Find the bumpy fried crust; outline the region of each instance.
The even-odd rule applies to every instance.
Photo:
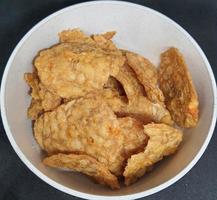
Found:
[[[153,164],[161,160],[165,156],[167,156],[174,153],[177,149],[182,140],[182,133],[181,131],[164,124],[149,124],[144,126],[144,132],[149,136],[149,140],[144,152],[133,155],[128,160],[127,165],[124,172],[125,182],[126,185],[132,184],[134,182],[140,177],[144,175],[150,168]]]
[[[129,101],[125,108],[124,109],[124,104],[121,104],[117,99],[117,95],[113,95],[115,96],[115,100],[119,104],[115,103],[115,105],[120,105],[119,112],[117,106],[113,109],[116,113],[120,113],[123,116],[131,116],[136,117],[145,122],[162,122],[168,124],[173,124],[170,114],[166,108],[161,104],[152,102],[142,94],[144,94],[143,88],[136,78],[134,73],[130,67],[126,64],[121,67],[120,68],[118,75],[116,77],[121,83],[126,93],[127,97]],[[106,100],[111,107],[113,107],[111,100],[108,101]]]
[[[170,114],[166,108],[160,104],[152,102],[145,97],[143,96],[138,96],[135,101],[134,101],[127,106],[127,110],[125,111],[132,114],[128,116],[134,116],[143,121],[147,123],[148,122],[158,122],[165,123],[172,126],[173,122],[170,115]]]
[[[35,137],[40,146],[49,153],[66,152],[83,152],[97,159],[101,163],[108,167],[111,172],[117,175],[121,175],[123,168],[123,161],[124,159],[122,155],[124,138],[117,119],[113,112],[105,102],[101,98],[97,93],[88,97],[70,101],[70,102],[60,106],[54,111],[45,113],[37,119],[34,125],[34,129]]]
[[[46,111],[49,111],[54,109],[61,104],[61,98],[47,90],[40,82],[38,78],[36,73],[25,73],[24,76],[24,78],[31,89],[31,93],[30,94],[32,98],[31,104],[29,108],[28,109],[28,117],[32,119],[33,120],[37,119],[40,114]]]
[[[105,88],[103,89],[101,94],[104,100],[116,114],[120,114],[120,115],[122,114],[126,111],[127,105],[128,100],[126,96],[120,96],[120,95],[117,90],[110,88]]]
[[[111,173],[108,169],[107,167],[100,163],[95,159],[87,155],[65,154],[58,154],[45,158],[43,161],[44,164],[51,167],[60,168],[66,168],[75,171],[83,173],[95,179],[99,184],[106,185],[110,186],[113,189],[118,189],[120,188],[117,177],[112,174]]]
[[[146,145],[148,140],[148,136],[144,133],[143,127],[143,123],[140,121],[130,117],[123,117],[125,118],[120,118],[118,119],[120,124],[120,126],[123,131],[125,139],[124,141],[124,145],[125,157],[128,158],[133,154],[143,151]]]
[[[76,42],[89,43],[93,44],[94,42],[94,40],[89,36],[83,33],[80,29],[76,28],[77,29],[73,29],[65,30],[60,33],[59,34],[59,39],[61,43],[68,43],[72,42],[72,43]]]
[[[43,85],[52,92],[64,98],[75,98],[83,96],[92,91],[99,89],[101,89],[108,79],[109,75],[115,75],[119,72],[119,68],[124,62],[124,58],[119,50],[113,51],[106,51],[88,43],[62,43],[51,48],[40,52],[39,56],[37,56],[34,63],[36,68],[37,68],[39,77]]]
[[[187,128],[195,127],[198,121],[198,111],[199,113],[198,106],[199,104],[197,95],[191,76],[189,72],[186,64],[183,57],[177,48],[171,48],[165,52],[161,56],[161,61],[159,71],[159,81],[160,87],[163,92],[165,96],[165,102],[167,107],[171,114],[173,119],[179,126]]]
[[[96,42],[97,46],[98,46],[103,49],[115,50],[117,49],[113,42],[111,40],[116,33],[117,32],[113,31],[111,32],[107,32],[103,34],[98,34],[92,35],[92,39]]]
[[[40,100],[39,91],[40,90],[39,85],[39,80],[36,73],[25,73],[24,76],[24,78],[26,82],[29,86],[31,89],[31,90],[30,94],[32,98],[36,100]]]
[[[130,101],[134,101],[135,98],[137,98],[137,96],[143,96],[144,92],[144,88],[143,87],[139,82],[136,77],[135,73],[132,70],[128,65],[125,61],[125,63],[124,65],[120,67],[119,72],[115,77],[122,85],[124,89],[129,100]]]
[[[118,92],[117,91],[113,89],[107,88],[108,89],[103,89],[102,95],[104,99],[114,112],[120,117],[128,116],[139,119],[139,120],[143,121],[143,123],[155,122],[159,122],[164,123],[171,125],[173,124],[170,114],[162,105],[153,103],[143,96],[137,96],[134,101],[130,101],[128,102],[125,96],[120,96]]]
[[[37,119],[39,116],[40,115],[44,112],[44,109],[43,108],[40,100],[36,100],[32,98],[31,101],[29,108],[28,106],[27,114],[28,118],[32,119],[33,120]]]
[[[159,103],[163,105],[164,105],[164,97],[162,91],[158,88],[157,83],[157,71],[154,65],[147,59],[135,53],[130,52],[126,52],[126,54],[127,62],[132,69],[133,69],[136,74],[137,77],[144,87],[145,89],[145,91],[149,100],[155,103]]]

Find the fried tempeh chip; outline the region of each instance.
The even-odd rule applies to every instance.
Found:
[[[126,54],[127,62],[132,69],[133,69],[136,74],[137,77],[144,87],[145,89],[145,91],[149,100],[155,103],[159,103],[163,105],[164,105],[164,97],[162,91],[158,88],[157,83],[158,79],[157,70],[153,64],[147,59],[135,53],[134,53],[127,51],[126,50]]]
[[[103,49],[112,50],[117,50],[116,46],[114,44],[111,40],[116,33],[115,31],[108,32],[101,34],[95,34],[91,36],[89,36],[87,35],[78,28],[73,29],[65,30],[60,33],[59,34],[59,39],[61,43],[75,43],[73,42],[86,43],[93,44]]]
[[[66,154],[60,154],[62,153],[55,155],[53,155],[44,159],[43,162],[46,165],[50,167],[61,168],[66,168],[70,170],[83,173],[95,179],[98,183],[103,185],[107,185],[113,189],[118,189],[120,188],[117,177],[112,174],[111,173],[108,169],[107,167],[100,163],[95,159],[87,155]]]
[[[125,61],[125,64],[120,67],[119,72],[115,77],[122,85],[124,89],[129,100],[130,101],[134,101],[137,96],[143,96],[144,92],[144,88],[143,87],[139,82],[136,77],[135,73],[132,70],[127,64]]]
[[[104,100],[110,107],[118,116],[121,116],[121,114],[125,113],[127,108],[128,104],[127,105],[128,100],[126,96],[120,96],[119,92],[117,90],[110,88],[104,88],[101,93],[102,97]]]
[[[60,153],[65,153],[78,152],[87,154],[97,159],[101,163],[108,167],[111,172],[117,175],[122,174],[124,157],[122,156],[124,137],[121,129],[120,128],[118,119],[110,108],[102,99],[99,94],[92,94],[89,96],[74,100],[60,106],[56,109],[54,111],[45,113],[36,120],[34,126],[34,135],[41,148],[51,154]]]
[[[177,48],[171,48],[165,52],[161,54],[161,61],[159,71],[159,81],[160,87],[164,94],[165,98],[165,102],[167,107],[170,112],[173,119],[179,126],[187,128],[195,127],[198,121],[198,116],[199,110],[198,108],[199,104],[197,95],[191,76],[189,72],[186,64],[182,55]]]
[[[125,63],[120,69],[119,72],[115,78],[121,82],[126,93],[127,97],[129,101],[125,108],[121,106],[119,111],[117,111],[117,107],[115,108],[115,112],[119,113],[123,113],[121,115],[125,116],[129,116],[138,117],[141,121],[141,119],[145,122],[162,122],[168,124],[173,124],[170,114],[166,108],[161,104],[152,102],[147,98],[142,94],[144,94],[143,87],[136,78],[135,74],[134,73],[130,67]],[[112,107],[112,105],[111,100],[107,103]],[[115,99],[117,103],[117,96]],[[120,101],[118,105],[122,105],[120,103]]]
[[[91,36],[94,41],[95,41],[96,45],[103,49],[112,50],[117,50],[117,48],[112,41],[113,40],[111,40],[116,33],[117,32],[113,31],[111,32],[107,32],[103,34],[96,34]]]
[[[163,157],[173,154],[177,149],[182,140],[183,135],[181,131],[164,124],[153,124],[153,123],[144,126],[144,131],[149,137],[148,143],[144,151],[144,152],[139,153],[131,156],[132,157],[128,159],[127,165],[124,172],[125,182],[126,185],[129,185],[136,181],[139,177],[143,176],[150,168],[153,164],[163,159]]]
[[[125,137],[124,144],[125,157],[128,158],[133,154],[138,153],[144,151],[144,149],[148,141],[148,136],[144,133],[143,124],[141,121],[134,119],[136,118],[127,117],[123,117],[125,118],[120,118],[118,119],[120,124],[120,126],[123,131],[124,137]]]
[[[52,92],[63,98],[76,98],[84,96],[88,93],[103,88],[103,85],[107,82],[109,75],[115,75],[119,72],[119,67],[123,65],[125,59],[119,50],[112,51],[108,50],[109,51],[104,50],[89,43],[80,43],[62,43],[45,50],[41,51],[35,60],[34,65],[38,71],[38,75],[43,85]]]
[[[108,89],[103,89],[102,94],[102,95],[104,99],[114,112],[120,117],[128,116],[131,117],[136,118],[140,120],[144,123],[155,122],[160,122],[165,123],[170,125],[174,124],[169,113],[163,106],[159,104],[155,104],[150,101],[145,97],[144,96],[140,96],[134,97],[135,100],[131,102],[128,102],[127,98],[124,96],[120,96],[118,92],[117,91],[113,89],[107,88]]]
[[[33,73],[26,73],[24,74],[24,78],[27,83],[30,87],[31,88],[31,92],[30,94],[32,98],[30,106],[29,106],[27,114],[29,115],[27,116],[33,120],[37,119],[39,115],[46,111],[49,111],[54,109],[60,105],[62,98],[54,94],[49,91],[41,84],[39,79],[36,73],[35,72]]]
[[[94,40],[89,36],[83,33],[79,28],[77,28],[73,29],[65,30],[59,33],[59,39],[61,43],[69,43],[78,42],[89,43],[93,44],[94,42]]]

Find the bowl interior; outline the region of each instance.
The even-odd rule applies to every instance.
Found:
[[[51,179],[60,184],[70,189],[89,194],[110,196],[117,195],[127,195],[145,191],[161,184],[171,179],[184,169],[192,160],[196,155],[202,146],[208,134],[213,115],[214,97],[211,79],[204,61],[199,51],[188,37],[169,20],[156,13],[149,9],[139,7],[124,3],[109,3],[103,2],[101,3],[85,4],[78,6],[68,8],[51,17],[32,31],[19,48],[13,58],[8,73],[5,86],[5,97],[4,97],[6,113],[6,117],[12,136],[16,142],[17,146],[34,167]],[[159,63],[159,57],[160,53],[169,47],[174,46],[180,49],[184,55],[194,81],[199,96],[200,104],[200,118],[198,126],[192,129],[184,130],[184,140],[178,152],[174,155],[158,164],[153,171],[133,185],[128,187],[123,187],[119,190],[113,191],[93,183],[85,176],[76,173],[61,171],[45,167],[41,162],[42,155],[38,146],[33,138],[31,121],[27,119],[26,112],[30,102],[30,98],[27,93],[29,89],[24,81],[23,76],[24,72],[32,72],[32,61],[39,50],[46,48],[58,42],[58,32],[65,29],[73,28],[74,27],[79,27],[87,33],[98,33],[115,30],[117,31],[114,41],[118,47],[131,50],[141,54],[148,58],[157,66]]]

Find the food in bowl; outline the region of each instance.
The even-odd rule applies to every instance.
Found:
[[[106,185],[113,189],[120,189],[119,180],[122,176],[126,185],[130,185],[147,172],[151,170],[153,165],[164,157],[175,153],[183,138],[183,132],[174,126],[174,122],[183,128],[196,127],[198,120],[198,100],[196,91],[183,57],[177,48],[172,47],[161,55],[161,62],[158,70],[147,58],[130,51],[118,49],[111,39],[116,32],[110,32],[88,36],[78,29],[62,31],[59,35],[60,40],[58,44],[39,52],[34,61],[34,68],[32,73],[25,73],[24,78],[31,89],[30,94],[32,98],[27,114],[33,121],[33,130],[36,141],[46,154],[43,164],[51,167],[67,169],[83,173],[95,179],[98,183]]]

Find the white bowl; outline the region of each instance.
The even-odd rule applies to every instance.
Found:
[[[11,56],[8,62],[3,76],[1,88],[1,112],[4,125],[7,135],[14,149],[18,155],[30,170],[43,180],[52,186],[62,191],[72,195],[88,199],[133,199],[143,197],[157,192],[167,187],[175,182],[187,173],[195,164],[204,152],[211,138],[215,124],[216,118],[216,85],[212,71],[207,59],[201,49],[192,37],[182,28],[170,19],[152,9],[126,2],[100,1],[79,4],[68,7],[57,12],[44,19],[31,29],[23,38],[16,47]],[[148,58],[157,65],[159,61],[159,56],[162,51],[171,46],[179,48],[185,57],[194,81],[199,96],[200,104],[200,118],[199,123],[196,128],[184,130],[184,140],[178,152],[173,156],[163,161],[150,173],[131,186],[127,187],[123,187],[119,190],[113,191],[102,186],[92,183],[89,179],[82,175],[76,173],[60,171],[45,167],[41,162],[42,155],[39,148],[34,139],[32,132],[31,121],[27,119],[26,112],[30,102],[30,98],[27,93],[29,89],[23,79],[24,72],[32,71],[32,61],[39,50],[46,48],[58,42],[58,32],[73,27],[79,27],[87,33],[99,33],[111,30],[116,30],[117,34],[114,40],[119,47],[135,51],[143,55]]]

